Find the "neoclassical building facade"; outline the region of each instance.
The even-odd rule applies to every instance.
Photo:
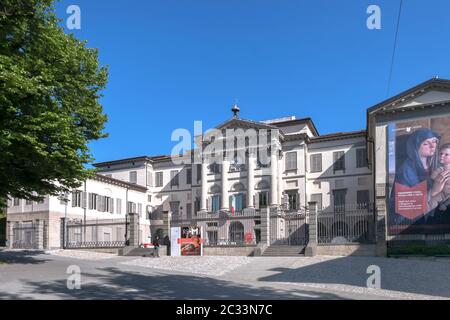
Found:
[[[57,220],[63,216],[84,219],[124,219],[129,211],[140,214],[140,242],[145,243],[154,235],[169,236],[169,220],[174,217],[186,221],[205,214],[227,212],[232,214],[250,209],[256,211],[268,208],[277,208],[288,213],[307,214],[313,202],[318,213],[334,212],[338,213],[367,208],[375,202],[377,209],[372,211],[379,254],[385,253],[386,242],[399,237],[389,232],[388,219],[393,179],[389,177],[389,124],[404,121],[421,126],[437,124],[445,139],[450,128],[445,128],[446,121],[434,122],[430,118],[445,118],[449,115],[450,85],[448,80],[431,79],[367,110],[367,130],[320,135],[311,118],[288,117],[264,121],[242,119],[239,115],[239,106],[234,106],[230,118],[212,130],[196,138],[196,148],[185,150],[179,155],[143,156],[97,163],[98,174],[72,193],[68,206],[63,205],[54,197],[47,197],[44,203],[34,204],[18,199],[9,199],[8,218],[9,225],[34,221],[38,217],[46,221],[49,232],[47,247],[59,247],[61,227]],[[212,233],[205,233],[204,238],[212,237]],[[255,230],[254,238],[260,237]],[[344,229],[354,227],[347,224]]]

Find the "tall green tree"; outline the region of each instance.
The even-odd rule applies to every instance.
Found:
[[[39,201],[39,196],[33,195],[57,194],[66,189],[79,186],[81,182],[92,174],[92,170],[86,169],[86,165],[94,161],[87,146],[90,141],[106,137],[103,131],[107,117],[103,112],[99,100],[107,82],[107,68],[99,65],[97,49],[86,48],[86,42],[78,40],[71,34],[66,34],[59,24],[60,20],[56,16],[52,0],[0,0],[0,201],[4,203],[7,195]]]

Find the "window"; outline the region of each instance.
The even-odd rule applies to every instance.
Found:
[[[191,203],[187,203],[186,206],[186,213],[187,219],[191,219],[192,217],[192,205]]]
[[[158,187],[162,187],[163,185],[163,172],[156,172],[155,179],[155,186]]]
[[[130,183],[135,183],[136,185],[137,181],[137,172],[135,171],[130,171],[129,174],[129,179]]]
[[[113,201],[114,199],[109,197],[105,197],[105,212],[113,213],[114,211],[114,201]]]
[[[180,203],[179,201],[176,201],[168,203],[170,204],[170,209],[172,213],[172,215],[178,215],[179,213],[179,209]]]
[[[137,203],[129,202],[128,203],[127,209],[128,213],[137,213],[137,209],[136,204]]]
[[[211,211],[214,213],[219,211],[220,209],[220,196],[218,195],[214,195],[216,196],[212,196],[211,205]]]
[[[322,170],[322,154],[314,154],[310,156],[310,171],[313,172],[321,172]]]
[[[230,210],[234,209],[235,212],[239,212],[243,210],[245,206],[245,202],[246,198],[245,199],[245,194],[240,193],[238,194],[237,194],[230,196]]]
[[[259,192],[258,197],[259,202],[259,207],[262,208],[267,207],[269,203],[269,192],[267,191],[263,191],[265,192]]]
[[[176,186],[178,186],[179,185],[178,172],[177,170],[174,170],[170,172],[171,176],[171,187]]]
[[[345,170],[345,156],[344,151],[339,151],[337,152],[333,152],[333,170],[334,172],[340,170],[346,171]]]
[[[152,200],[152,196],[150,195],[148,195],[148,202],[151,202]]]
[[[311,194],[311,198],[310,201],[316,203],[317,212],[322,211],[322,194],[320,193],[316,194]]]
[[[346,202],[345,199],[347,190],[345,189],[341,189],[339,190],[333,190],[334,204],[334,208],[335,212],[345,212],[345,206]]]
[[[190,168],[189,167],[186,171],[186,184],[190,185],[191,183],[192,185],[192,169]]]
[[[361,149],[356,149],[356,164],[357,168],[368,167],[367,156],[367,149],[365,148],[359,148]]]
[[[211,174],[219,174],[220,172],[220,165],[218,163],[214,163],[210,165],[209,164],[209,169]]]
[[[299,195],[297,191],[289,191],[287,192],[288,202],[288,210],[290,211],[294,211],[299,209]]]
[[[194,206],[194,211],[196,215],[201,209],[201,201],[200,197],[196,197],[195,199]]]
[[[116,212],[117,214],[121,214],[122,210],[121,211],[122,207],[122,203],[121,199],[116,199]]]
[[[32,205],[32,200],[28,200],[28,198],[25,202],[25,205]]]
[[[297,168],[297,152],[290,152],[286,153],[286,164],[285,162],[286,167],[286,171],[291,170],[296,170]]]
[[[72,207],[81,207],[82,205],[82,191],[78,190],[74,190],[73,192],[72,190]]]
[[[89,193],[89,204],[88,208],[91,210],[97,210],[98,195],[94,193]]]
[[[369,198],[369,191],[367,190],[361,190],[357,191],[357,201],[358,209],[364,209],[368,208],[370,199]]]

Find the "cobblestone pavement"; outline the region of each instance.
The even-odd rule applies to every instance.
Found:
[[[76,259],[91,260],[102,260],[116,258],[117,256],[116,254],[106,253],[88,251],[78,250],[48,250],[44,253],[56,256],[72,258]]]
[[[450,299],[450,260],[446,259],[423,260],[415,259],[401,259],[366,257],[302,257],[298,258],[286,257],[220,257],[216,256],[194,257],[163,257],[159,258],[121,257],[111,254],[73,250],[42,251],[26,250],[0,250],[0,299],[270,299],[446,299]],[[66,284],[68,276],[67,267],[73,265],[80,266],[82,281],[81,290],[69,290]],[[367,268],[370,264],[378,266],[381,271],[381,289],[367,289],[366,282],[368,277]]]
[[[211,276],[221,276],[228,272],[232,271],[239,267],[252,263],[252,258],[236,256],[204,256],[202,257],[190,256],[184,257],[171,257],[149,258],[141,258],[121,263],[128,265],[143,267],[187,273]]]

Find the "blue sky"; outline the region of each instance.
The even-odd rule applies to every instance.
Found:
[[[400,0],[341,0],[281,0],[195,0],[191,1],[173,0],[62,0],[56,5],[58,17],[67,19],[66,8],[73,3],[81,8],[81,29],[67,31],[88,42],[88,46],[99,48],[101,64],[110,66],[109,82],[101,102],[109,118],[105,131],[111,136],[89,144],[96,162],[143,155],[169,154],[176,143],[171,141],[171,132],[177,128],[186,128],[193,132],[193,120],[202,120],[204,129],[211,128],[231,117],[231,107],[236,99],[241,109],[240,117],[248,119],[261,120],[293,115],[298,118],[311,117],[321,134],[365,129],[365,112],[367,108],[391,96],[437,75],[441,78],[450,78],[450,19],[450,2],[446,0],[404,0],[391,88],[388,96],[387,85]],[[381,7],[381,30],[369,30],[366,26],[367,6],[375,4]]]

